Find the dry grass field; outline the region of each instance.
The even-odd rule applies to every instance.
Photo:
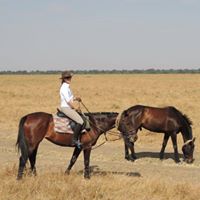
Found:
[[[179,164],[175,164],[173,160],[173,149],[170,140],[166,150],[166,159],[160,162],[158,154],[160,150],[163,134],[153,133],[143,129],[139,134],[139,138],[135,146],[136,154],[138,158],[135,162],[129,162],[124,159],[124,152],[123,141],[108,142],[104,145],[92,151],[91,160],[91,164],[92,176],[90,180],[84,180],[82,173],[83,167],[83,157],[81,154],[70,175],[63,175],[72,153],[73,149],[60,147],[44,140],[40,145],[37,160],[37,165],[38,177],[27,176],[21,181],[16,181],[16,177],[18,165],[18,156],[15,146],[19,119],[24,115],[32,112],[41,111],[51,113],[55,113],[56,109],[59,105],[59,90],[60,84],[59,75],[0,75],[0,106],[1,110],[0,123],[0,199],[4,200],[25,199],[42,199],[47,200],[82,199],[86,200],[97,199],[116,200],[120,199],[157,200],[196,200],[200,199],[200,140],[199,136],[200,130],[200,106],[199,102],[200,96],[200,75],[179,74],[169,75],[137,75],[75,75],[72,81],[71,86],[74,94],[82,97],[83,102],[91,112],[108,111],[120,112],[129,107],[138,104],[161,107],[170,105],[174,106],[184,113],[188,115],[193,122],[193,133],[196,138],[196,146],[194,155],[195,159],[194,163],[190,165],[183,162]],[[178,137],[179,153],[182,154],[181,149],[183,142],[181,134]],[[104,139],[102,136],[97,143],[100,144]],[[115,136],[108,136],[109,140],[115,138]]]

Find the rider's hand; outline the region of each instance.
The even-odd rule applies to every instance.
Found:
[[[75,97],[75,100],[79,102],[81,102],[82,101],[80,97]]]
[[[76,107],[75,110],[80,113],[81,113],[81,111],[80,107]]]

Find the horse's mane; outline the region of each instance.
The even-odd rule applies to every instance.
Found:
[[[116,112],[91,112],[89,113],[83,113],[87,116],[90,115],[94,116],[95,115],[108,115],[119,114]]]
[[[192,125],[192,121],[191,120],[187,115],[182,113],[181,111],[176,109],[177,108],[174,108],[184,119],[189,126]]]
[[[105,118],[106,119],[110,120],[108,119],[114,120],[111,118],[119,116],[118,115],[118,113],[116,112],[87,112],[89,113],[84,113],[84,115],[88,117],[90,121],[90,123],[91,121],[93,125],[97,123],[97,121],[100,121],[105,122]],[[97,127],[97,125],[94,126]]]
[[[111,118],[115,116],[115,115],[119,115],[118,114],[117,112],[87,112],[89,113],[85,113],[83,114],[91,119],[89,120],[101,120],[107,118]]]
[[[177,112],[180,116],[181,114],[182,119],[181,119],[186,126],[186,128],[189,130],[184,134],[187,134],[187,138],[193,137],[192,136],[192,129],[191,128],[192,122],[189,117],[185,114],[184,114],[180,111],[174,108]]]
[[[191,120],[186,114],[182,114],[185,119],[189,125],[192,125],[193,124]]]

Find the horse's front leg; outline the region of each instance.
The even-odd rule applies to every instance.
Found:
[[[84,167],[85,165],[84,174],[84,178],[89,179],[90,177],[90,166],[89,168],[90,161],[91,147],[89,148],[84,149]]]
[[[135,154],[134,146],[134,142],[130,142],[131,144],[130,148],[131,154],[130,160],[133,161],[137,159],[136,155]]]
[[[67,168],[65,172],[66,174],[70,174],[70,171],[73,166],[75,163],[77,159],[80,154],[80,152],[83,150],[77,147],[75,147],[74,151],[71,158],[70,163]]]
[[[129,153],[129,149],[127,144],[126,143],[125,139],[124,137],[124,141],[125,153],[125,158],[126,160],[130,160]]]
[[[134,147],[134,142],[130,141],[128,138],[124,138],[125,152],[125,159],[132,161],[133,161],[137,158],[135,154]],[[131,155],[129,155],[129,148],[131,152]]]
[[[177,142],[177,136],[176,132],[175,132],[171,134],[172,144],[173,142],[174,153],[175,161],[176,163],[180,162],[178,151]]]
[[[164,157],[164,153],[168,140],[170,135],[167,133],[165,133],[164,136],[162,146],[160,153],[160,156],[159,154],[161,161]]]

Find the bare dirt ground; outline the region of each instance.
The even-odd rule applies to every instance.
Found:
[[[144,145],[142,141],[143,137],[155,138],[159,136],[146,135],[141,134],[141,138],[135,145],[136,154],[138,159],[133,162],[128,161],[124,159],[124,148],[122,140],[114,141],[109,141],[103,145],[93,150],[91,154],[91,164],[92,177],[100,175],[113,174],[117,176],[123,175],[128,176],[132,176],[140,178],[149,178],[162,177],[163,180],[176,183],[180,183],[183,181],[195,184],[199,183],[200,177],[200,153],[196,151],[194,155],[195,159],[194,164],[187,164],[183,162],[181,150],[179,150],[181,161],[182,163],[176,164],[173,159],[173,149],[169,141],[169,145],[166,150],[165,158],[163,161],[159,160],[159,154],[160,146],[162,141],[160,136],[156,139],[157,141],[154,145],[146,143]],[[44,139],[40,145],[37,157],[37,168],[38,176],[46,172],[64,172],[71,157],[74,148],[65,147],[61,147],[51,143]],[[18,158],[19,156],[15,147],[15,142],[14,135],[18,136],[16,133],[0,132],[0,168],[2,169],[15,167],[17,169],[18,165]],[[82,173],[83,167],[83,154],[81,154],[71,171],[78,174]],[[97,144],[101,144],[104,140],[104,137],[102,135]],[[17,173],[16,169],[16,173],[13,178],[14,178]]]

